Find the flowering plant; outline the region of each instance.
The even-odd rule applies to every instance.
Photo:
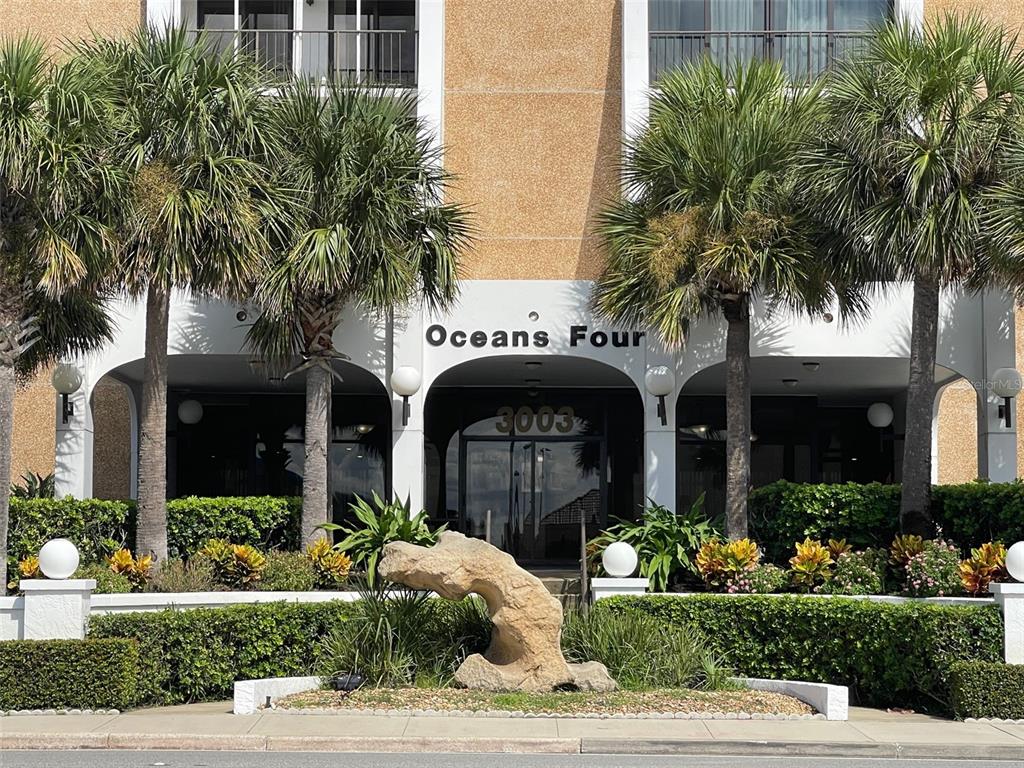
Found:
[[[960,556],[956,547],[940,539],[924,541],[921,552],[909,556],[903,567],[904,575],[904,583],[903,594],[915,597],[924,597],[947,596],[957,594],[961,589],[960,566]]]

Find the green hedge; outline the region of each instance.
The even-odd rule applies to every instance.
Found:
[[[738,673],[746,676],[831,683],[850,686],[852,699],[870,706],[914,708],[920,711],[952,712],[949,681],[951,663],[962,660],[999,661],[1002,657],[1003,632],[1001,615],[997,606],[944,606],[914,602],[895,604],[838,597],[833,598],[702,595],[689,597],[661,596],[615,598],[600,602],[598,610],[642,611],[672,623],[697,627]]]
[[[768,558],[775,562],[782,562],[791,555],[794,542],[801,541],[807,536],[821,540],[845,538],[854,548],[887,547],[899,530],[900,486],[876,483],[862,484],[805,484],[779,481],[751,491],[749,502],[751,536],[761,545]],[[1002,541],[1007,544],[1024,539],[1024,482],[1008,483],[975,482],[957,485],[934,486],[932,490],[932,516],[946,537],[965,549],[990,541]]]
[[[351,603],[337,601],[317,604],[288,604],[281,602],[211,609],[113,614],[90,619],[89,634],[91,638],[127,638],[137,640],[139,647],[139,669],[138,700],[144,704],[166,704],[231,698],[235,680],[312,674],[316,667],[321,640],[351,612]]]
[[[168,543],[172,555],[187,556],[195,552],[210,538],[229,538],[234,542],[266,548],[296,549],[300,540],[301,498],[292,497],[220,497],[208,498],[188,497],[167,501]],[[82,552],[84,562],[96,560],[109,546],[106,541],[133,546],[136,516],[135,503],[131,501],[108,501],[93,499],[12,499],[8,543],[9,555],[16,561],[30,554],[36,554],[46,540],[59,536],[72,539]]]
[[[96,709],[105,708],[125,709],[135,705],[139,667],[139,648],[135,641],[124,639],[83,640],[7,641],[0,643],[0,710],[33,709]]]
[[[950,680],[951,695],[954,712],[960,718],[1024,719],[1024,666],[1001,663],[975,662],[959,662],[952,665]]]

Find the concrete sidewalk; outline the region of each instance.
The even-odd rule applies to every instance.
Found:
[[[401,717],[268,713],[245,716],[231,715],[229,702],[132,711],[118,715],[59,715],[11,716],[0,718],[0,749],[169,749],[214,750],[386,752],[479,752],[832,756],[1011,760],[1024,766],[1024,724],[959,723],[918,715],[905,715],[853,708],[849,722],[803,721],[664,720],[540,718]]]

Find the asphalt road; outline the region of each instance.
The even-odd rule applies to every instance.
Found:
[[[0,768],[370,768],[670,768],[823,768],[1024,768],[1024,761],[960,761],[845,759],[825,758],[663,757],[574,755],[564,756],[476,754],[399,754],[275,753],[188,752],[68,751],[0,752]]]

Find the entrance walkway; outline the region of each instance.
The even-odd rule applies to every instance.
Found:
[[[231,715],[228,702],[139,710],[118,715],[53,715],[0,717],[0,749],[135,749],[378,752],[476,752],[761,755],[1008,760],[1024,766],[1024,724],[959,723],[918,715],[905,715],[853,708],[850,722],[626,719],[411,717],[266,713],[249,716]]]

